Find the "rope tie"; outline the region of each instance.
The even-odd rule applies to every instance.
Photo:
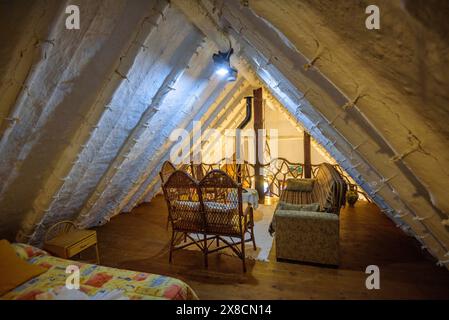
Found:
[[[449,263],[449,259],[447,260],[441,260],[437,262],[437,266],[442,267]]]
[[[395,162],[403,160],[404,158],[410,154],[419,150],[421,146],[417,145],[416,146],[411,148],[403,153],[398,155],[396,155],[390,158],[391,161]]]
[[[328,123],[329,125],[333,125],[335,121],[339,118],[342,113],[343,115],[343,111],[342,111],[338,113],[337,113],[335,117],[330,121]]]
[[[3,120],[7,121],[13,124],[20,121],[20,119],[16,117],[4,117]]]
[[[417,215],[413,218],[413,220],[418,221],[423,221],[428,219],[434,216],[436,214],[432,214],[424,217],[421,217]]]
[[[377,194],[382,188],[386,186],[388,182],[395,178],[397,175],[396,173],[395,175],[389,178],[381,178],[380,182],[379,183],[379,187],[372,192],[375,194]]]
[[[337,139],[336,139],[333,141],[328,143],[327,145],[330,146],[335,146],[337,143]]]
[[[320,58],[322,53],[322,49],[319,43],[317,41],[318,47],[316,53],[314,56],[308,63],[304,65],[304,70],[307,71],[315,65],[316,61]]]
[[[407,216],[408,215],[410,214],[408,213],[403,213],[400,211],[399,210],[398,214],[397,214],[393,217],[401,219],[402,218]]]
[[[355,169],[361,166],[363,164],[361,162],[353,165],[353,169]]]
[[[364,96],[363,94],[359,93],[358,93],[356,97],[353,99],[345,103],[342,107],[343,110],[346,111],[348,110],[346,109],[352,108],[357,104],[358,100]]]
[[[364,144],[369,140],[364,140],[364,141],[360,143],[352,148],[353,150],[354,151],[355,151],[360,148],[363,144]]]
[[[430,235],[431,234],[427,232],[423,235],[419,235],[417,236],[421,239],[425,239],[429,237]]]
[[[310,126],[310,130],[309,131],[311,132],[317,128],[319,128],[317,127],[321,124],[321,120],[318,120],[318,121]]]

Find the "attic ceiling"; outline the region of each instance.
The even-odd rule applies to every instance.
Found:
[[[158,170],[174,145],[168,138],[175,128],[192,129],[192,121],[201,120],[203,126],[224,129],[239,120],[242,100],[255,87],[262,86],[287,114],[304,127],[400,227],[416,237],[437,259],[440,265],[449,265],[448,201],[445,193],[449,186],[449,158],[447,121],[449,117],[449,45],[447,24],[440,12],[449,12],[448,4],[436,1],[375,1],[381,9],[381,30],[367,30],[364,26],[369,1],[277,0],[238,1],[180,0],[134,0],[82,1],[35,0],[30,1],[1,1],[0,6],[0,80],[0,236],[39,244],[47,227],[58,220],[71,219],[86,227],[98,225],[144,201],[149,201],[159,189]],[[232,63],[239,71],[239,78],[230,84],[214,75],[211,56],[219,49],[227,49],[230,42],[236,51]],[[81,11],[81,30],[65,29],[65,6],[76,3]]]

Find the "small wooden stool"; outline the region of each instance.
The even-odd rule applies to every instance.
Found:
[[[100,262],[96,231],[92,230],[85,230],[77,229],[72,221],[62,221],[51,227],[47,232],[45,238],[44,249],[57,256],[63,258],[68,259],[80,253],[93,246],[95,246],[96,254],[96,264],[100,264]]]

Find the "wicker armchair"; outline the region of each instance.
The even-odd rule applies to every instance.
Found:
[[[256,251],[256,246],[254,234],[254,225],[253,212],[250,206],[243,213],[242,198],[242,187],[223,171],[219,170],[211,170],[199,183],[183,170],[178,170],[167,160],[162,166],[160,174],[164,196],[168,207],[168,221],[172,226],[172,235],[170,243],[170,250],[169,261],[172,262],[173,252],[195,244],[203,252],[205,266],[207,267],[207,255],[229,247],[243,261],[243,270],[246,271],[245,256],[245,242],[252,242]],[[211,250],[211,241],[216,241],[217,247]],[[200,171],[201,167],[197,167],[195,171]],[[249,234],[249,238],[245,239],[246,234]],[[219,246],[221,241],[223,245]]]
[[[168,179],[176,170],[175,166],[170,162],[169,161],[165,161],[163,164],[159,173],[162,183],[163,185],[166,181],[167,182]]]
[[[198,184],[192,177],[185,172],[179,170],[172,173],[168,179],[162,187],[168,208],[169,216],[169,220],[172,225],[172,235],[170,245],[170,250],[169,261],[172,262],[173,251],[182,249],[195,244],[203,253],[207,247],[207,239],[205,231],[205,219],[200,200]],[[200,241],[194,237],[195,234],[204,238]],[[186,242],[188,238],[191,242]],[[182,242],[184,244],[177,245]]]
[[[162,186],[166,183],[168,179],[176,170],[175,166],[169,161],[165,161],[163,164],[159,173],[161,180]],[[167,217],[166,229],[168,229],[170,221],[169,217]]]
[[[219,170],[213,170],[206,175],[199,183],[200,193],[200,200],[202,204],[205,216],[205,232],[209,235],[216,236],[217,242],[217,248],[210,251],[206,245],[204,252],[206,265],[207,263],[207,255],[226,248],[230,248],[242,260],[243,266],[243,271],[246,272],[245,255],[245,242],[253,242],[254,249],[256,249],[253,227],[253,223],[252,210],[248,207],[244,213],[242,203],[242,189],[241,185],[237,183],[223,171]],[[249,239],[244,239],[247,232],[250,236]],[[220,247],[220,240],[225,244]],[[235,238],[238,239],[236,243]]]

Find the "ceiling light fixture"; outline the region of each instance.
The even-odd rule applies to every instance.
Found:
[[[229,81],[234,81],[237,79],[237,75],[238,71],[230,66],[230,58],[234,51],[232,47],[231,47],[229,51],[225,52],[223,52],[219,51],[219,52],[213,55],[213,59],[215,66],[216,70],[215,72],[219,75],[223,77],[227,76],[226,80]]]

